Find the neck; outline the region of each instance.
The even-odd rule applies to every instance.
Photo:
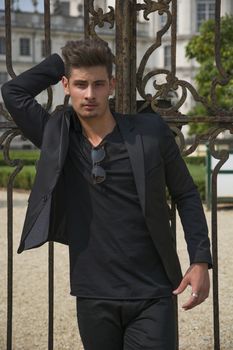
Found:
[[[111,132],[114,128],[116,124],[116,122],[111,112],[109,110],[109,112],[100,117],[96,118],[81,118],[79,117],[80,122],[82,127],[83,133],[88,139],[94,147],[100,144],[100,143],[104,138],[105,136]]]

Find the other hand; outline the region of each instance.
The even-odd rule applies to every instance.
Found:
[[[182,305],[183,310],[188,310],[200,304],[209,296],[210,282],[208,268],[208,263],[194,263],[190,265],[190,266],[177,289],[173,291],[173,295],[179,295],[190,285],[192,289],[191,295],[188,301]]]

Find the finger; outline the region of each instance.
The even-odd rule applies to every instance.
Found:
[[[173,294],[177,295],[181,293],[186,289],[189,284],[187,280],[184,278],[183,278],[180,284],[177,289],[173,291]]]
[[[182,307],[184,310],[188,310],[191,309],[199,304],[199,297],[196,297],[191,295],[189,299],[186,303],[182,305]]]
[[[206,295],[202,293],[197,294],[199,293],[192,292],[190,299],[183,305],[182,306],[183,309],[187,310],[191,309],[196,306],[202,303],[208,296],[204,296]]]

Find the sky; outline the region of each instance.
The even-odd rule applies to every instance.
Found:
[[[11,0],[12,5],[14,3],[15,3],[14,6],[15,10],[17,7],[18,6],[21,11],[24,11],[33,12],[34,8],[31,0]],[[43,12],[44,6],[44,0],[36,0],[38,1],[38,5],[37,8],[38,12]],[[0,10],[3,10],[5,7],[5,0],[0,0]]]

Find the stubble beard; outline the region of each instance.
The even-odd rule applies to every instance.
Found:
[[[104,109],[100,108],[99,110],[87,111],[83,111],[82,109],[78,111],[76,111],[76,113],[81,120],[85,121],[90,120],[90,121],[93,120],[97,119],[101,117],[106,113],[108,109],[108,105],[106,105]],[[98,107],[97,108],[98,110]]]
[[[78,117],[83,120],[92,120],[97,118],[98,117],[98,113],[97,111],[85,112],[82,113],[82,110],[81,112],[77,112]]]

